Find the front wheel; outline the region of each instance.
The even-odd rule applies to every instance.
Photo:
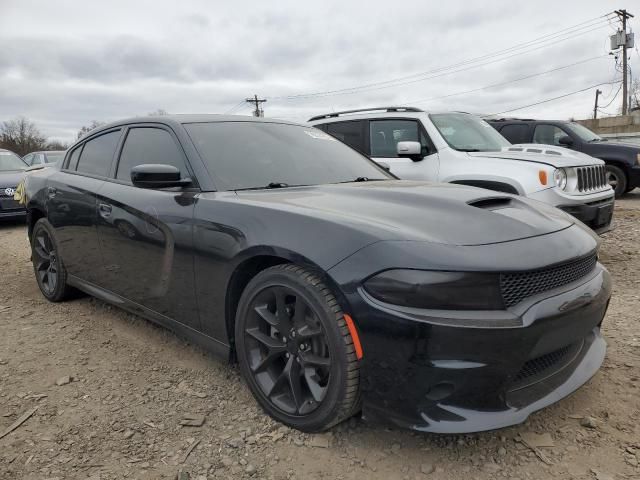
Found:
[[[619,198],[627,192],[627,184],[628,184],[626,175],[623,170],[616,166],[607,164],[605,168],[606,168],[607,180],[610,186],[613,188],[616,198]]]
[[[359,396],[359,362],[354,344],[343,313],[330,289],[315,273],[295,265],[279,265],[262,271],[250,281],[241,297],[236,317],[235,338],[240,369],[253,394],[266,412],[279,421],[299,430],[310,432],[323,431],[353,415],[358,408]]]
[[[67,285],[67,273],[59,253],[58,245],[54,235],[54,230],[50,223],[45,218],[41,218],[34,225],[31,237],[32,261],[37,282],[41,292],[50,302],[59,302],[68,298],[73,292],[73,288]]]

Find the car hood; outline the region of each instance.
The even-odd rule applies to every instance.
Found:
[[[593,142],[584,144],[584,149],[594,155],[611,153],[612,152],[620,152],[629,153],[631,161],[635,161],[635,155],[640,152],[640,144],[626,143],[611,141],[604,142]]]
[[[18,185],[23,179],[25,175],[25,171],[0,171],[0,187],[14,187]]]
[[[570,227],[574,222],[572,217],[550,206],[520,197],[467,186],[397,180],[390,180],[279,189],[237,192],[238,201],[257,207],[281,210],[291,215],[303,215],[343,226],[348,226],[370,234],[378,240],[412,240],[457,245],[478,245],[505,242],[547,234]]]
[[[469,156],[497,159],[519,160],[544,164],[558,168],[595,165],[604,165],[603,161],[586,154],[565,148],[541,144],[515,144],[501,151],[489,152],[469,152]],[[517,149],[522,151],[513,151]]]

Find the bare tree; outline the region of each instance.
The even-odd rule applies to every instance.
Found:
[[[46,145],[45,150],[53,151],[57,151],[66,150],[68,149],[70,145],[68,143],[64,143],[57,140],[49,140]]]
[[[16,117],[18,118],[3,122],[0,128],[0,147],[10,150],[21,156],[23,156],[30,152],[43,149],[46,144],[46,139],[38,129],[35,124],[24,117]]]
[[[631,101],[629,107],[631,109],[640,109],[640,80],[636,79],[633,82],[630,88],[630,93]]]
[[[95,121],[97,120],[92,120],[90,124],[87,126],[82,126],[77,135],[77,139],[79,139],[83,137],[90,132],[96,128],[101,127],[99,126],[105,125],[105,122]]]

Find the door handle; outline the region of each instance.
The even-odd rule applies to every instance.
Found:
[[[54,187],[48,187],[47,190],[48,196],[49,198],[53,198],[55,197],[57,193],[57,189]]]
[[[98,207],[99,212],[101,216],[106,218],[110,216],[112,212],[112,206],[108,204],[100,203]]]

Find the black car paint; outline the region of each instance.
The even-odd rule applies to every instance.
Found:
[[[169,128],[180,142],[199,187],[195,188],[160,190],[141,189],[111,179],[86,177],[57,167],[44,170],[26,180],[30,229],[37,218],[46,215],[54,226],[72,286],[155,321],[225,357],[232,358],[234,310],[238,295],[237,287],[263,266],[290,261],[316,270],[333,289],[344,311],[351,314],[361,335],[364,357],[362,361],[363,409],[365,417],[383,419],[400,426],[429,431],[460,432],[495,428],[523,421],[529,413],[570,393],[592,376],[603,361],[604,343],[598,332],[611,291],[608,273],[599,265],[590,277],[532,298],[508,310],[497,312],[410,312],[396,306],[381,305],[360,288],[366,279],[385,269],[398,268],[503,272],[535,269],[564,262],[597,250],[598,238],[558,210],[517,197],[469,187],[394,180],[241,192],[217,190],[180,123],[195,117],[163,117],[125,122],[117,126],[143,122]],[[506,393],[514,375],[528,358],[583,339],[591,339],[580,360],[558,384],[558,374],[510,404]],[[507,198],[508,208],[483,208],[482,198]],[[192,121],[221,121],[226,117],[197,117]]]
[[[640,186],[640,164],[638,164],[637,156],[640,152],[640,145],[603,141],[605,142],[585,142],[571,129],[567,127],[568,121],[546,120],[494,119],[486,120],[499,132],[507,125],[526,125],[528,129],[525,136],[525,141],[517,143],[533,143],[534,130],[536,125],[552,125],[561,129],[572,139],[572,144],[564,147],[573,149],[602,160],[606,163],[621,168],[628,178],[628,188],[634,188]]]

